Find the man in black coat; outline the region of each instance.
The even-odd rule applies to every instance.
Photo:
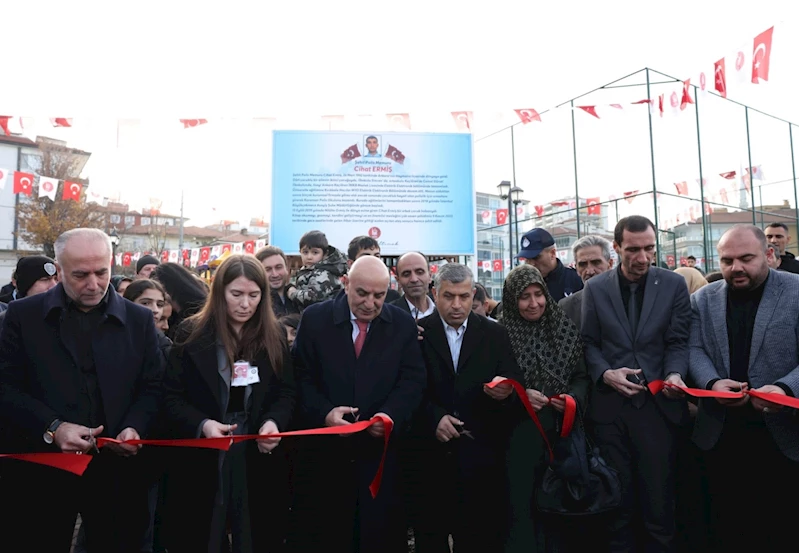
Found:
[[[299,443],[294,486],[297,530],[289,539],[289,549],[296,552],[321,551],[328,553],[397,553],[407,551],[396,448],[398,439],[421,400],[425,382],[425,370],[413,318],[395,306],[384,304],[389,278],[388,268],[374,256],[364,256],[353,264],[345,281],[345,291],[332,300],[310,306],[304,312],[293,347],[301,424],[306,427],[344,426],[382,414],[394,421],[379,494],[373,499],[368,486],[377,472],[383,449],[385,427],[381,424],[354,436],[313,437]]]
[[[122,441],[144,437],[158,406],[162,367],[151,310],[127,301],[109,289],[112,250],[108,237],[97,229],[75,229],[62,234],[55,243],[59,285],[47,292],[12,302],[0,333],[0,425],[6,430],[1,451],[15,453],[56,452],[95,455],[82,477],[52,468],[18,461],[6,461],[0,494],[16,503],[0,519],[0,528],[8,550],[69,551],[77,511],[81,511],[89,552],[138,552],[148,525],[147,485],[141,480],[144,473],[136,456],[139,446],[113,445],[98,451],[95,446],[97,436],[109,436]]]
[[[501,325],[471,312],[474,287],[471,270],[463,264],[450,263],[441,267],[435,278],[436,312],[420,321],[425,336],[421,344],[428,374],[428,387],[412,433],[418,448],[417,464],[424,495],[419,502],[423,507],[420,519],[413,527],[419,552],[449,552],[448,535],[453,536],[455,550],[461,552],[502,551],[507,501],[505,491],[505,454],[510,430],[522,411],[513,408],[512,389],[507,383],[490,390],[484,386],[489,382],[503,378],[522,379],[506,330]]]

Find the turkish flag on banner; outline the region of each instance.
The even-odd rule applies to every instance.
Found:
[[[438,265],[432,265],[431,264],[430,269],[431,274],[436,274],[438,270]]]
[[[5,188],[5,187],[8,177],[10,173],[7,169],[1,168],[0,169],[0,190],[6,189]]]
[[[342,164],[345,164],[357,158],[362,157],[357,144],[353,144],[353,145],[346,149],[340,156]]]
[[[599,116],[596,111],[596,106],[575,106],[583,110],[587,113],[599,119]]]
[[[663,117],[664,112],[664,108],[665,94],[660,94],[658,97],[658,112],[661,118]]]
[[[229,252],[231,251],[232,247],[232,245],[230,244],[223,244],[222,247],[222,253]]]
[[[542,217],[545,209],[543,205],[537,205],[535,206],[534,207],[535,211],[538,217]]]
[[[520,119],[523,124],[527,124],[534,121],[541,122],[541,118],[539,114],[536,110],[531,108],[525,109],[518,109],[514,110]]]
[[[683,82],[683,87],[682,96],[680,104],[680,110],[684,110],[689,104],[695,104],[690,94],[690,79]]]
[[[162,263],[166,263],[169,262],[170,255],[170,251],[169,250],[165,250],[161,252],[161,254],[160,259]]]
[[[205,119],[180,119],[179,121],[184,125],[184,129],[198,126],[209,122]]]
[[[58,183],[58,179],[51,178],[45,177],[39,177],[39,198],[46,197],[50,199],[50,200],[54,202],[56,198],[56,194]]]
[[[723,58],[714,63],[714,73],[715,89],[723,98],[727,98],[725,59]]]
[[[393,145],[389,145],[384,155],[387,158],[399,164],[404,164],[405,157],[403,153],[395,147]]]
[[[209,261],[210,257],[210,247],[201,247],[200,250],[199,263],[201,264],[205,264]]]
[[[244,252],[248,254],[254,254],[255,252],[255,241],[245,241],[244,244]]]
[[[63,190],[62,199],[65,200],[73,200],[79,203],[82,189],[82,185],[78,183],[73,182],[65,181]]]
[[[199,248],[192,248],[191,251],[190,255],[190,259],[192,266],[196,266],[198,261],[199,261],[200,252]]]
[[[458,129],[462,131],[470,130],[473,118],[473,112],[469,111],[457,111],[455,112],[451,112],[452,117]]]
[[[497,209],[496,212],[497,225],[502,225],[507,223],[508,215],[508,209],[506,208],[504,209]]]
[[[0,129],[2,129],[3,130],[5,135],[10,135],[10,132],[8,126],[8,121],[13,118],[10,116],[0,116]]]
[[[177,250],[170,250],[169,253],[169,262],[176,263],[178,262],[179,258],[179,253],[181,253]]]
[[[400,113],[396,114],[387,114],[386,118],[390,126],[394,129],[400,128],[410,130],[411,126],[410,118],[408,113]]]
[[[486,224],[490,223],[491,217],[491,212],[488,210],[483,210],[481,213],[481,218],[483,223]]]
[[[243,252],[243,243],[234,243],[232,249],[232,253],[237,254],[242,254]]]
[[[623,193],[625,198],[628,202],[628,203],[632,203],[635,199],[636,195],[638,194],[638,190],[634,190],[634,191],[625,192]]]
[[[132,254],[129,252],[125,252],[122,257],[122,266],[124,267],[128,267],[131,265],[132,259]]]
[[[735,57],[735,71],[734,75],[736,82],[741,83],[747,83],[750,79],[748,71],[745,67],[746,63],[744,50],[739,50]]]
[[[586,202],[587,204],[587,215],[601,215],[601,206],[599,202],[600,198],[596,197],[591,198],[587,198]]]
[[[501,272],[503,268],[502,260],[498,259],[494,259],[496,260],[493,260],[493,271],[496,272]]]
[[[737,172],[735,171],[729,171],[731,172],[720,173],[720,177],[730,180],[735,179]]]
[[[773,26],[759,35],[754,40],[754,46],[752,62],[752,72],[751,83],[758,84],[762,81],[768,81],[769,65],[772,46]]]
[[[54,128],[55,127],[72,127],[72,118],[51,118],[50,120]]]
[[[33,174],[21,172],[15,172],[14,175],[13,193],[16,194],[32,195],[32,187],[34,176]]]
[[[707,78],[706,74],[703,70],[699,75],[699,91],[704,94],[708,93],[707,92]]]
[[[256,252],[260,250],[266,246],[266,240],[262,239],[258,239],[260,240],[256,240],[255,244]]]
[[[678,183],[674,183],[675,186],[677,190],[677,194],[683,196],[687,196],[688,194],[688,185],[686,181],[685,181]]]
[[[132,257],[132,262],[138,262],[138,261],[141,257],[141,252],[135,252]]]

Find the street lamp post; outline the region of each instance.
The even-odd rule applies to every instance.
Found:
[[[116,268],[116,249],[120,242],[120,239],[114,228],[109,235],[109,236],[112,247],[112,275]]]
[[[525,201],[520,197],[524,190],[517,186],[515,186],[510,190],[513,206],[513,211],[515,219],[514,225],[516,242],[518,247],[519,237],[518,218],[519,218],[517,210],[519,205]]]
[[[513,229],[512,225],[513,217],[513,210],[511,192],[511,182],[503,180],[497,186],[501,199],[507,200],[508,212],[508,221],[507,219],[509,238],[509,251],[511,262],[513,258]]]

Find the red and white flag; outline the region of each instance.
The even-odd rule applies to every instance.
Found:
[[[714,63],[714,81],[715,83],[714,88],[723,98],[727,98],[727,93],[725,61],[724,58]]]
[[[72,127],[72,118],[51,118],[50,120],[54,128],[55,127]]]
[[[721,173],[720,174],[721,177],[726,179],[731,180],[735,179],[737,172],[735,171],[731,171],[727,172]]]
[[[508,215],[508,210],[509,209],[506,208],[502,209],[498,209],[496,210],[496,214],[497,224],[499,225],[503,225],[507,223]]]
[[[56,199],[56,194],[58,183],[58,179],[46,177],[39,177],[39,198],[45,197],[49,198],[53,203]]]
[[[489,224],[491,219],[491,212],[488,210],[483,210],[481,213],[481,217],[483,224]]]
[[[11,172],[6,169],[2,168],[0,168],[0,190],[4,190],[10,173]]]
[[[677,194],[683,196],[687,196],[688,194],[688,182],[684,181],[679,183],[674,183],[675,186],[677,190]]]
[[[182,119],[178,120],[183,124],[184,129],[190,128],[192,127],[196,127],[200,125],[205,124],[208,122],[206,119]]]
[[[262,239],[258,239],[260,240],[256,240],[255,246],[256,248],[256,253],[260,250],[266,246],[266,240]]]
[[[388,122],[392,129],[402,129],[411,130],[411,126],[410,117],[408,113],[398,113],[394,114],[387,114],[386,117]]]
[[[633,190],[635,191],[623,192],[624,196],[628,203],[632,203],[635,199],[635,198],[639,191],[637,190]]]
[[[125,252],[122,256],[122,263],[121,263],[123,267],[129,267],[131,264],[132,258],[132,254],[129,252]]]
[[[598,115],[596,110],[596,106],[575,106],[578,108],[595,117],[599,119],[599,115]]]
[[[746,66],[745,54],[743,50],[739,50],[735,55],[734,62],[735,71],[734,76],[736,83],[744,83],[750,81],[748,69]]]
[[[746,167],[745,170],[748,176],[751,172],[751,178],[755,180],[764,180],[761,166],[758,165],[751,168],[750,172],[750,168]]]
[[[21,172],[14,172],[13,191],[14,194],[22,194],[30,196],[32,195],[32,187],[34,178],[33,174]]]
[[[179,258],[179,251],[177,250],[170,250],[169,253],[169,262],[176,263],[178,262]]]
[[[542,217],[544,215],[545,207],[542,205],[538,205],[534,206],[535,211],[538,217]]]
[[[161,263],[167,263],[169,260],[169,256],[170,254],[169,250],[163,250],[161,253],[160,259]]]
[[[695,104],[690,94],[690,79],[683,82],[683,87],[682,96],[680,104],[680,110],[684,110],[689,104]]]
[[[351,146],[343,152],[340,156],[343,165],[357,158],[362,157],[358,147],[357,143]]]
[[[457,127],[461,131],[470,131],[473,121],[473,112],[469,111],[458,111],[454,112],[450,112]]]
[[[524,109],[516,109],[514,110],[520,119],[523,124],[527,124],[534,121],[541,122],[541,118],[538,112],[534,109],[530,108]]]
[[[754,40],[754,45],[752,61],[752,70],[751,83],[758,84],[762,81],[768,81],[770,58],[772,48],[773,26],[757,36]]]
[[[11,120],[13,116],[0,116],[0,130],[1,128],[6,136],[7,134],[7,136],[11,134],[8,127],[9,120]]]
[[[248,254],[254,254],[255,252],[255,241],[249,240],[251,241],[245,241],[244,244],[244,252]]]
[[[699,80],[698,78],[699,85],[697,90],[699,94],[706,95],[708,92],[707,74],[703,71],[699,73]]]
[[[721,188],[719,191],[719,195],[722,203],[725,204],[729,204],[728,194],[726,188]]]
[[[242,254],[243,252],[243,243],[239,242],[240,243],[234,243],[232,249],[232,253],[235,254]]]
[[[199,263],[200,265],[207,264],[210,258],[210,247],[201,247],[200,250],[199,259]]]
[[[601,206],[599,197],[595,197],[591,198],[586,198],[587,210],[587,215],[601,215]]]
[[[229,244],[223,244],[222,247],[222,253],[229,252],[231,252],[232,248],[232,245],[228,243]]]
[[[503,268],[503,265],[502,260],[498,259],[494,259],[496,260],[493,260],[493,271],[496,272],[501,272]]]
[[[64,200],[73,200],[79,203],[82,189],[82,185],[78,183],[66,181],[64,183],[62,198]]]

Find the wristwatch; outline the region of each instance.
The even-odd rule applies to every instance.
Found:
[[[57,419],[52,422],[43,435],[43,439],[45,443],[50,444],[54,443],[55,437],[55,433],[60,425],[62,424],[62,420]]]

